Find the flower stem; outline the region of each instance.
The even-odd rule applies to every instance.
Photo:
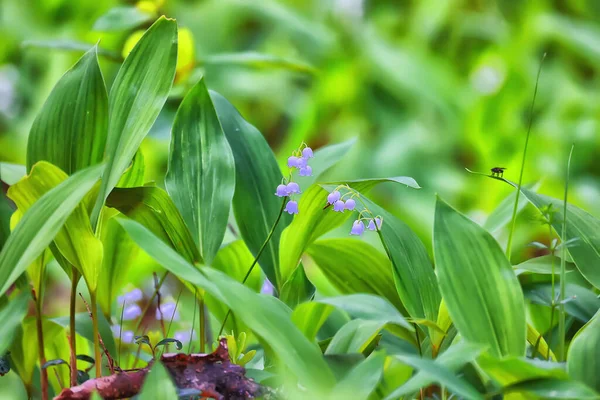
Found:
[[[528,146],[531,130],[533,118],[533,109],[537,95],[539,80],[542,68],[543,62],[546,56],[545,52],[541,61],[537,74],[533,97],[530,109],[528,128],[526,136],[522,159],[518,184],[515,201],[513,209],[506,251],[507,258],[510,262],[511,257],[511,253],[514,230],[515,229],[517,213],[523,178],[526,158]]]
[[[246,282],[250,275],[252,271],[270,240],[271,239],[284,211],[285,205],[288,197],[284,197],[282,203],[279,213],[276,220],[273,225],[267,237],[258,252],[252,264],[249,268],[245,276],[242,281],[242,285]],[[228,309],[227,313],[220,328],[218,336],[221,336],[225,327],[225,325],[231,313],[231,309]],[[275,270],[276,278],[278,282],[274,282],[277,286],[281,278],[279,270]]]
[[[205,351],[206,336],[205,327],[205,307],[204,300],[205,299],[202,298],[198,299],[199,305],[199,326],[200,348],[200,353],[204,353]]]
[[[564,303],[566,288],[566,259],[567,251],[564,242],[566,242],[567,224],[567,207],[569,179],[571,160],[574,148],[573,144],[568,157],[565,185],[563,209],[562,234],[561,236],[563,243],[562,250],[560,278],[560,294],[558,327],[559,339],[558,353],[559,361],[565,361],[565,305]]]
[[[77,385],[77,370],[76,347],[76,321],[75,317],[76,311],[77,285],[80,278],[78,271],[72,266],[72,276],[70,296],[69,319],[69,340],[71,353],[70,356],[70,386],[72,387]]]
[[[43,332],[42,309],[42,301],[41,291],[38,289],[39,296],[36,295],[35,289],[32,289],[32,296],[35,303],[36,317],[35,315],[38,344],[38,349],[40,366],[46,363],[44,339]],[[40,372],[42,400],[48,400],[48,377],[46,369],[41,369]],[[44,282],[40,279],[40,287]],[[46,267],[42,266],[42,270]]]

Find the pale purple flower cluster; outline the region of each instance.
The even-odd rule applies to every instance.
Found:
[[[287,184],[283,183],[277,186],[275,195],[279,197],[290,197],[290,198],[285,207],[285,211],[291,214],[298,214],[299,210],[297,201],[291,199],[294,194],[300,194],[301,192],[299,185],[291,180],[292,176],[293,170],[297,168],[299,176],[312,176],[312,167],[308,165],[308,160],[314,157],[313,150],[309,147],[305,147],[304,149],[295,151],[288,159],[287,165],[291,170],[290,177]]]
[[[157,308],[156,311],[155,316],[157,320],[163,320],[169,321],[172,319],[176,321],[180,319],[179,313],[176,308],[178,306],[173,301],[168,303],[160,304],[160,308]]]
[[[333,205],[333,211],[335,212],[354,211],[357,202],[353,199],[354,194],[348,199],[344,200],[342,194],[337,190],[335,190],[327,196],[328,205]],[[381,217],[367,218],[363,218],[361,212],[358,219],[354,221],[353,225],[350,232],[350,235],[357,235],[359,236],[363,234],[365,230],[365,225],[364,221],[368,221],[367,227],[366,229],[373,231],[380,230],[383,222]]]

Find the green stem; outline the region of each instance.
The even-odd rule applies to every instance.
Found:
[[[523,178],[528,146],[531,130],[533,118],[533,109],[537,95],[539,80],[543,63],[547,53],[545,53],[540,63],[537,75],[533,98],[530,109],[530,115],[522,159],[520,172],[516,196],[512,214],[511,222],[506,251],[506,256],[510,262],[511,257],[512,244],[516,221],[517,213]]]
[[[282,203],[279,213],[276,220],[273,225],[266,239],[259,250],[252,264],[248,270],[242,282],[243,285],[246,282],[258,261],[264,250],[270,241],[279,222],[283,213],[288,197],[284,197]],[[225,327],[225,325],[231,313],[231,309],[228,309],[227,313],[220,328],[218,336],[221,336]],[[277,282],[275,282],[276,286],[280,281],[280,272],[277,270],[275,270],[276,278]]]
[[[42,308],[42,296],[37,296],[34,289],[32,293],[35,302],[36,318],[36,325],[38,344],[38,349],[40,365],[41,366],[46,363],[44,339],[43,331]],[[48,377],[46,369],[41,369],[40,372],[41,386],[41,390],[42,400],[48,400]],[[40,280],[40,286],[44,283]],[[46,267],[42,266],[42,270]],[[40,292],[38,289],[38,293]]]
[[[566,288],[566,247],[564,244],[566,238],[567,228],[567,207],[569,179],[571,160],[574,148],[572,144],[568,159],[564,195],[563,214],[562,233],[561,237],[563,242],[563,245],[561,249],[562,253],[561,261],[560,282],[559,323],[559,341],[558,352],[559,361],[565,361],[565,318],[566,320],[565,311],[565,304],[564,304]]]
[[[419,354],[422,358],[422,349],[419,334],[419,328],[417,324],[415,323],[412,325],[414,326],[416,339],[417,344],[419,352]]]
[[[72,276],[70,296],[69,319],[69,333],[70,355],[70,387],[77,386],[77,370],[76,347],[76,321],[75,317],[76,313],[77,286],[79,279],[79,273],[73,266],[72,271]]]
[[[204,299],[202,298],[198,300],[199,304],[199,326],[200,348],[200,353],[204,353],[205,351],[206,336],[205,327],[205,310]]]
[[[102,355],[100,346],[99,327],[98,321],[97,300],[95,292],[90,292],[90,303],[92,319],[93,329],[94,342],[95,362],[95,367],[96,377],[98,378],[102,376]]]
[[[555,307],[554,300],[553,298],[550,310],[551,311],[550,326],[549,324],[550,328],[548,335],[547,348],[548,346],[547,356],[547,360],[551,361],[550,355],[552,338],[553,334],[554,326],[553,328],[554,321]],[[553,297],[554,295],[554,290],[552,295]]]

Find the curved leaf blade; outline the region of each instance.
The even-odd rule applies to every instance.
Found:
[[[575,379],[584,383],[598,392],[600,392],[600,382],[597,377],[600,376],[600,312],[597,312],[595,316],[576,334],[569,348],[567,360],[567,366],[569,375]]]
[[[79,171],[40,197],[24,215],[9,237],[0,254],[0,281],[2,285],[0,289],[0,295],[4,294],[9,287],[44,250],[48,247],[65,223],[72,212],[99,179],[104,169],[104,165],[99,165]]]
[[[236,177],[233,154],[225,136],[203,78],[195,85],[185,97],[176,114],[172,131],[168,169],[165,179],[165,186],[184,219],[201,254],[206,263],[211,264],[223,240],[228,221],[231,201],[233,197]]]
[[[166,399],[177,399],[178,397],[176,388],[171,376],[161,362],[155,362],[152,366],[152,368],[145,380],[138,398],[141,400]]]
[[[210,92],[219,119],[235,160],[235,188],[232,205],[234,214],[242,237],[252,253],[256,256],[266,239],[279,214],[282,200],[274,195],[275,189],[281,182],[283,177],[273,153],[262,134],[242,117],[232,104],[219,94],[215,92]],[[260,265],[267,276],[276,288],[280,289],[286,279],[282,279],[278,276],[279,264],[279,242],[282,231],[291,222],[291,217],[284,213],[260,259]]]
[[[526,327],[524,297],[513,269],[497,242],[488,232],[452,208],[438,197],[436,207],[434,229],[434,252],[440,289],[452,320],[463,337],[471,342],[489,346],[490,353],[495,356],[521,356],[525,354],[526,334]]]
[[[108,135],[106,147],[107,167],[103,177],[99,196],[92,214],[92,222],[95,227],[103,204],[111,191],[118,183],[123,172],[127,169],[139,146],[153,124],[166,101],[174,80],[177,57],[177,23],[173,20],[161,17],[148,29],[121,66],[112,86],[109,97],[109,114]]]
[[[21,324],[26,315],[28,308],[28,304],[30,299],[30,295],[27,291],[23,291],[16,297],[8,301],[0,310],[0,320],[3,322],[0,325],[0,355],[4,355],[6,351],[11,345],[17,329]]]
[[[98,64],[97,46],[95,46],[84,54],[71,69],[67,71],[57,83],[35,119],[29,134],[27,150],[27,167],[28,171],[36,163],[43,160],[55,165],[69,175],[84,168],[100,163],[103,158],[107,137],[108,115],[108,99],[103,77]]]

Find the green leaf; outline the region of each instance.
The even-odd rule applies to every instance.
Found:
[[[0,295],[4,294],[12,284],[26,269],[50,244],[61,229],[73,211],[97,181],[102,173],[105,165],[99,165],[78,172],[44,194],[29,208],[11,234],[0,254],[0,280],[1,284]]]
[[[452,208],[442,200],[438,198],[436,206],[434,230],[434,252],[440,289],[453,322],[460,333],[468,341],[489,346],[490,353],[495,356],[517,356],[524,355],[526,342],[526,325],[524,299],[520,286],[509,262],[498,244],[488,232]]]
[[[318,347],[307,340],[291,321],[289,308],[274,297],[262,296],[218,271],[208,267],[197,269],[159,239],[143,226],[132,220],[120,219],[119,221],[137,244],[164,267],[181,279],[200,287],[225,304],[271,348],[291,373],[297,376],[301,384],[318,392],[326,390],[333,384],[333,376],[322,357]]]
[[[387,299],[399,310],[403,310],[404,308],[397,293],[393,278],[391,261],[383,254],[364,241],[356,239],[335,239],[319,240],[310,245],[306,250],[329,281],[343,294],[366,293],[377,295]]]
[[[280,299],[282,301],[291,308],[295,308],[299,304],[312,298],[315,293],[315,287],[308,279],[305,272],[304,266],[300,263],[294,272],[281,288]]]
[[[345,311],[353,317],[365,320],[384,322],[384,324],[394,324],[414,332],[414,329],[404,318],[396,308],[391,305],[388,301],[378,296],[366,294],[353,294],[349,295],[314,300],[320,303],[328,304]]]
[[[224,97],[214,92],[210,93],[224,132],[231,148],[235,162],[235,189],[232,206],[241,236],[252,253],[256,256],[261,248],[278,216],[282,207],[282,200],[274,195],[275,188],[281,183],[283,177],[272,151],[261,133],[244,119],[235,108]],[[281,288],[286,279],[278,278],[279,262],[279,244],[281,233],[291,220],[290,216],[284,213],[260,259],[260,265],[267,276],[277,289]]]
[[[509,357],[501,359],[494,358],[487,354],[483,354],[478,358],[477,362],[483,371],[502,386],[507,386],[526,381],[544,378],[567,379],[568,377],[564,370],[563,365],[553,362],[544,361],[537,359],[529,359],[522,357]]]
[[[374,391],[382,377],[385,358],[383,353],[378,352],[373,354],[355,367],[334,387],[333,392],[340,398],[350,398],[358,400],[364,399],[368,399],[370,394]]]
[[[67,51],[74,52],[88,52],[94,45],[94,44],[68,39],[53,39],[49,40],[26,40],[20,45],[25,49],[32,48],[36,48]],[[121,62],[122,58],[120,54],[116,52],[102,48],[96,45],[98,55],[116,62]]]
[[[84,276],[90,290],[95,291],[102,261],[103,250],[101,241],[96,238],[92,230],[87,212],[83,203],[76,207],[54,239],[54,243],[69,264],[62,266],[68,269],[73,266]],[[8,194],[18,207],[19,212],[24,213],[29,209],[46,193],[56,187],[68,178],[67,174],[54,165],[44,161],[41,161],[34,165],[27,177],[11,187]]]
[[[576,318],[582,322],[588,322],[595,314],[600,307],[600,300],[594,292],[587,288],[568,282],[565,286],[565,299],[569,299],[564,305],[566,313]],[[534,303],[544,305],[551,307],[553,300],[559,297],[560,289],[557,284],[553,295],[551,283],[537,283],[523,286],[523,290],[526,297]]]
[[[380,237],[391,261],[392,260],[394,280],[398,294],[410,316],[417,319],[427,319],[431,321],[437,321],[441,297],[435,274],[425,247],[416,234],[403,222],[382,208],[365,197],[362,197],[362,201],[374,216],[382,216],[383,224],[380,230]],[[432,329],[428,332],[433,335]]]
[[[150,27],[133,49],[122,65],[113,83],[109,97],[109,114],[108,135],[106,147],[107,167],[103,177],[99,197],[92,214],[92,222],[95,228],[103,204],[111,191],[117,184],[130,163],[142,141],[155,121],[167,98],[173,83],[177,58],[177,23],[173,20],[161,17]]]
[[[29,171],[35,163],[43,160],[55,165],[69,175],[84,168],[100,163],[103,158],[107,136],[108,114],[108,101],[104,81],[98,63],[96,46],[83,55],[79,61],[58,81],[35,120],[30,131],[27,150],[27,167]]]
[[[9,302],[0,309],[0,321],[3,321],[0,325],[0,354],[4,355],[6,351],[12,344],[17,329],[21,324],[26,315],[30,298],[30,294],[26,291],[23,291],[16,297],[8,301]]]
[[[482,346],[473,344],[466,342],[461,342],[452,346],[445,352],[440,355],[435,361],[435,363],[442,366],[450,371],[456,373],[467,364],[476,360],[483,350]],[[404,384],[389,394],[385,399],[396,399],[409,394],[414,393],[436,381],[435,375],[431,375],[425,370],[420,370]]]
[[[219,270],[225,274],[239,282],[242,282],[254,260],[254,256],[251,254],[243,240],[238,240],[221,248],[214,259],[212,267]],[[222,321],[229,310],[230,309],[210,294],[206,294],[204,300],[208,308],[217,319]],[[255,266],[244,284],[255,292],[260,292],[262,281],[262,275],[259,267]],[[235,314],[230,314],[225,327],[224,332],[233,332],[238,333],[247,331],[248,329]]]
[[[577,238],[579,238],[574,246],[568,247],[568,251],[580,272],[589,282],[597,288],[600,288],[600,268],[596,267],[600,264],[600,237],[597,232],[600,232],[600,220],[581,209],[568,203],[567,208],[567,218],[566,237],[560,239],[564,242]],[[555,212],[553,220],[552,226],[558,235],[562,235],[562,228],[564,219],[563,210],[563,201],[554,198],[539,194],[527,189],[522,188],[522,192],[534,206],[541,210],[545,209],[548,205],[552,205]]]
[[[139,148],[134,157],[130,166],[129,166],[121,177],[117,185],[115,186],[122,188],[129,188],[143,186],[145,182],[144,180],[145,168],[145,164],[144,157],[141,150]]]
[[[554,274],[560,274],[560,268],[561,258],[551,255],[543,255],[545,256],[536,257],[529,259],[524,262],[514,266],[515,272],[518,275],[525,273],[531,273],[547,275],[552,275],[552,263],[554,263]],[[567,263],[567,273],[573,271],[574,265],[570,263]]]
[[[102,313],[98,313],[99,332],[108,351],[112,356],[116,356],[117,350],[111,327],[108,321]],[[83,312],[75,314],[76,324],[76,332],[81,336],[87,339],[92,345],[94,341],[93,324],[90,316],[88,312]],[[59,317],[48,320],[65,329],[69,327],[69,316]]]
[[[141,10],[137,7],[133,6],[118,6],[110,9],[96,20],[92,29],[96,31],[108,32],[115,31],[120,31],[132,29],[149,22],[154,18],[154,16]]]
[[[139,252],[137,247],[113,216],[103,226],[101,234],[101,239],[103,246],[104,253],[102,261],[102,266],[98,280],[98,286],[103,289],[98,291],[97,296],[98,304],[106,316],[112,315],[112,309],[113,303],[120,291],[126,282],[125,278],[130,266],[135,260]]]
[[[504,393],[526,393],[530,396],[535,396],[538,398],[548,399],[575,400],[596,399],[600,398],[600,395],[585,385],[575,381],[571,381],[552,379],[541,379],[539,380],[529,381],[516,384],[510,387],[504,389]]]
[[[0,250],[3,248],[10,234],[10,225],[11,217],[14,211],[7,198],[3,190],[0,190]]]
[[[152,369],[144,381],[144,384],[138,398],[141,400],[168,399],[177,399],[178,397],[176,388],[171,376],[167,371],[161,362],[156,362],[152,365]]]
[[[176,339],[172,338],[165,338],[160,341],[154,346],[155,348],[159,346],[165,346],[171,343],[175,343],[177,350],[181,350],[183,346],[182,342]]]
[[[457,395],[469,399],[475,400],[479,399],[483,400],[485,398],[468,383],[459,377],[449,369],[444,366],[440,363],[414,356],[404,355],[396,355],[395,357],[401,361],[421,371],[426,373],[437,383],[443,386],[448,390]]]
[[[302,255],[308,246],[321,236],[344,223],[349,217],[351,213],[334,213],[331,208],[323,209],[327,204],[327,194],[341,184],[347,184],[354,189],[360,192],[365,193],[379,183],[388,182],[400,183],[413,188],[420,188],[415,180],[409,177],[394,177],[392,178],[384,178],[366,179],[342,182],[336,182],[311,186],[305,191],[299,204],[299,214],[295,216],[294,220],[282,234],[280,247],[286,250],[280,254],[281,272],[282,277],[285,281],[295,269]]]
[[[578,332],[573,339],[569,348],[567,360],[567,366],[569,374],[571,377],[584,383],[588,386],[600,392],[600,381],[598,378],[600,375],[600,312],[597,312],[595,316],[582,328]]]
[[[333,310],[333,307],[328,305],[315,302],[308,302],[297,305],[292,314],[292,320],[296,326],[300,329],[307,339],[311,340],[315,340],[318,332],[325,322]]]
[[[362,353],[366,351],[375,342],[379,341],[379,333],[386,325],[385,321],[377,320],[372,320],[354,319],[342,326],[336,333],[327,347],[325,354],[329,355],[333,354]]]
[[[189,262],[197,262],[201,260],[199,253],[181,215],[170,197],[163,189],[149,186],[130,188],[115,188],[106,200],[107,206],[118,210],[128,217],[140,223],[150,230],[158,237],[166,243],[170,245]]]
[[[184,219],[201,254],[206,263],[211,264],[223,240],[228,221],[230,206],[233,197],[236,177],[233,154],[225,136],[203,78],[185,96],[176,114],[172,130],[168,170],[165,179],[165,186]]]

